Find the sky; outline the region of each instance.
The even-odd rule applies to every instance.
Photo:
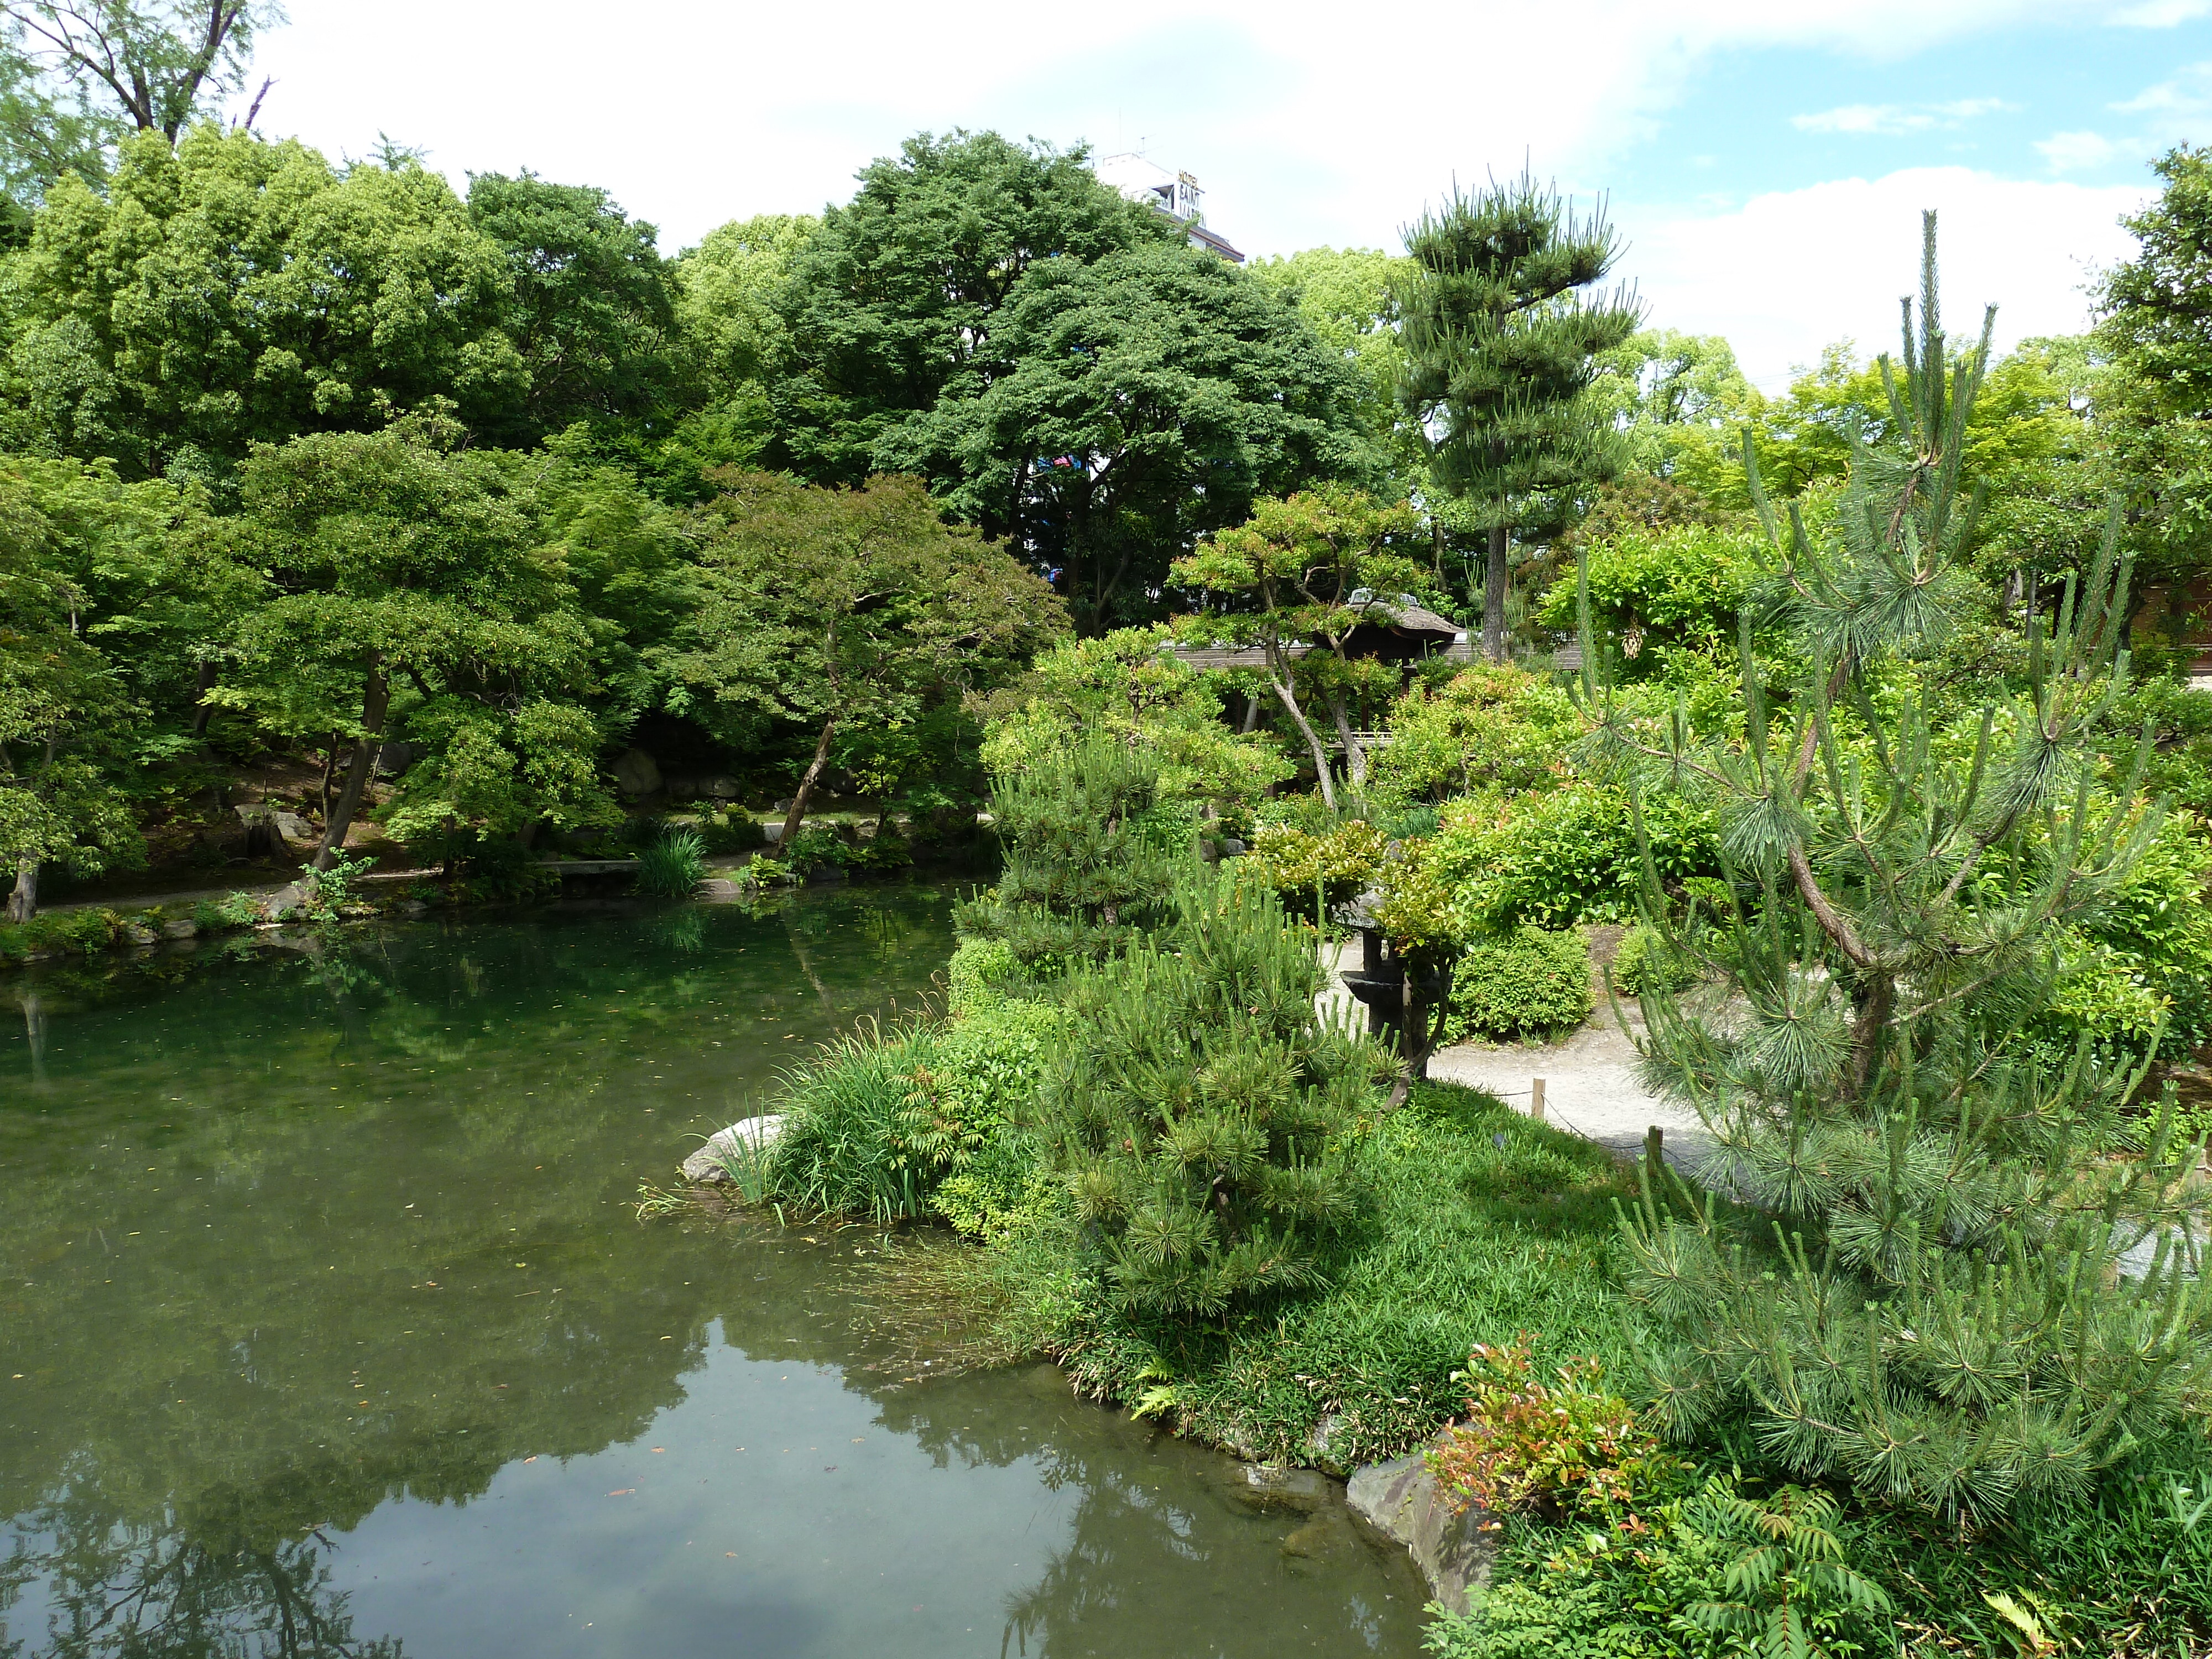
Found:
[[[1616,274],[1636,289],[1652,325],[1728,337],[1754,383],[1776,391],[1832,340],[1893,349],[1899,296],[1914,283],[1921,208],[1939,210],[1947,322],[1967,331],[1996,302],[2000,343],[2083,327],[2093,274],[2133,248],[2118,221],[2155,195],[2149,161],[2177,142],[2212,142],[2212,0],[1401,0],[1381,15],[1304,0],[1127,0],[1116,8],[1058,9],[988,0],[842,0],[837,5],[630,0],[620,9],[552,0],[288,0],[291,21],[261,42],[254,77],[274,76],[258,125],[344,157],[371,153],[381,135],[422,149],[462,188],[470,172],[530,170],[560,182],[602,185],[675,252],[726,220],[848,199],[855,172],[919,130],[987,129],[1103,154],[1132,149],[1200,179],[1209,225],[1252,256],[1322,245],[1399,248],[1403,229],[1452,189],[1528,167],[1589,207],[1601,198],[1626,245]]]

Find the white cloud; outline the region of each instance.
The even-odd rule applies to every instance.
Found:
[[[1977,117],[2015,107],[1997,98],[1976,98],[1942,103],[1911,106],[1856,104],[1792,118],[1792,125],[1802,131],[1854,135],[1903,136],[1931,131],[1954,129]]]
[[[358,155],[386,131],[452,173],[531,166],[550,178],[602,183],[679,245],[732,216],[811,208],[848,195],[853,172],[916,130],[964,125],[1117,149],[1148,136],[1152,154],[1201,175],[1226,234],[1259,251],[1328,241],[1382,244],[1449,185],[1522,164],[1570,182],[1601,178],[1607,159],[1649,137],[1700,62],[1718,52],[1790,46],[1894,58],[1995,27],[2114,16],[2112,0],[1559,0],[1540,9],[1512,0],[1410,0],[1383,29],[1349,24],[1340,5],[1305,0],[1138,0],[1055,21],[1013,0],[850,0],[834,7],[634,0],[617,12],[580,0],[291,0],[292,23],[266,37],[263,67],[276,77],[264,125]]]
[[[2169,28],[2212,12],[2212,0],[2145,0],[2145,3],[2125,7],[2113,15],[2110,21],[2117,26],[2151,28]]]
[[[2042,154],[2055,173],[2088,171],[2107,165],[2120,156],[2134,153],[2132,146],[2124,146],[2092,131],[2054,132],[2049,138],[2035,142],[2033,148]]]
[[[1823,345],[1849,336],[1865,355],[1897,349],[1899,296],[1917,289],[1921,209],[1937,209],[1945,323],[1955,334],[1978,331],[1984,304],[1997,302],[2000,349],[2027,337],[2079,331],[2089,321],[2085,283],[2096,268],[2130,256],[2135,245],[2116,221],[2139,208],[2152,192],[2146,187],[2092,187],[2065,182],[2005,180],[1960,167],[1905,169],[1873,180],[1846,179],[1757,197],[1732,212],[1630,223],[1633,243],[1621,270],[1636,281],[1656,325],[1729,337],[1750,378],[1770,392],[1787,383],[1792,367],[1815,362]]]

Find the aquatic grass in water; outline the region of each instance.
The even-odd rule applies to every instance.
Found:
[[[705,878],[707,869],[705,842],[696,830],[684,830],[668,832],[640,850],[635,884],[638,891],[656,897],[683,898],[690,896]]]
[[[818,1056],[787,1074],[782,1090],[786,1124],[771,1157],[772,1189],[807,1211],[862,1214],[879,1225],[924,1215],[933,1164],[929,1153],[932,1115],[918,1076],[929,1057],[933,1036],[926,1026],[907,1025],[886,1030],[872,1017],[824,1047]]]

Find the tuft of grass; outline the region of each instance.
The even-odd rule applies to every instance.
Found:
[[[780,1091],[786,1125],[769,1157],[769,1185],[806,1212],[856,1213],[881,1226],[926,1214],[932,1162],[915,1145],[926,1133],[928,1113],[921,1076],[933,1050],[932,1033],[919,1026],[885,1028],[872,1017],[786,1076]]]
[[[635,887],[640,892],[662,898],[689,898],[704,880],[708,866],[705,841],[696,830],[678,830],[665,833],[643,848],[639,854]]]

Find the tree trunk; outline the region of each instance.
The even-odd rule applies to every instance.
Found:
[[[1505,661],[1505,600],[1508,575],[1508,529],[1501,524],[1489,529],[1481,644],[1486,658],[1494,664]]]
[[[15,885],[6,905],[5,919],[19,926],[33,920],[37,911],[39,861],[32,859],[20,862]]]
[[[1255,696],[1247,696],[1246,705],[1240,727],[1240,734],[1249,734],[1255,730],[1259,719],[1261,702]]]
[[[347,831],[366,790],[381,742],[381,736],[390,690],[379,664],[373,662],[368,672],[363,703],[362,734],[357,742],[338,798],[327,812],[325,833],[312,860],[312,867],[318,872],[329,870],[344,845]]]
[[[212,706],[203,701],[216,684],[217,675],[216,664],[211,660],[204,660],[198,665],[196,681],[192,734],[195,740],[204,739],[213,710]]]
[[[1348,773],[1354,793],[1364,799],[1368,773],[1366,757],[1353,732],[1341,696],[1332,692],[1328,698],[1329,708],[1346,757]]]
[[[1270,684],[1295,725],[1306,741],[1316,764],[1318,783],[1327,807],[1334,814],[1336,805],[1331,767],[1325,746],[1300,708],[1287,679],[1271,677]]]
[[[837,723],[836,716],[833,715],[824,723],[814,756],[800,781],[782,825],[778,842],[779,851],[787,848],[796,836],[810,800],[811,793],[826,765],[827,756]]]

